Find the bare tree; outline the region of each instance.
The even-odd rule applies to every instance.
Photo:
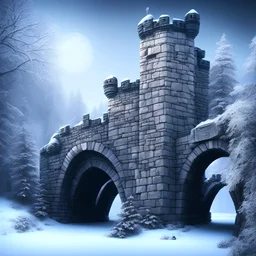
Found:
[[[15,154],[12,149],[15,140],[15,136],[20,133],[20,118],[25,114],[28,121],[28,111],[23,111],[24,102],[29,99],[29,105],[31,102],[30,98],[39,98],[38,94],[43,98],[46,94],[40,94],[38,88],[42,83],[36,82],[35,77],[45,76],[48,79],[48,57],[51,53],[50,46],[51,33],[45,27],[46,24],[35,17],[30,0],[1,0],[0,3],[0,136],[0,178],[3,184],[11,184],[10,171],[12,164],[19,155]],[[34,92],[33,97],[30,96],[29,91],[33,84]],[[11,189],[9,185],[4,189],[3,193]],[[31,105],[26,108],[34,111]],[[41,91],[46,92],[46,89],[41,89]]]
[[[0,78],[19,70],[22,70],[28,72],[35,71],[39,66],[34,64],[44,65],[46,60],[45,56],[49,54],[49,46],[50,34],[43,29],[42,28],[44,24],[40,21],[37,21],[31,10],[31,6],[28,0],[14,1],[16,0],[3,0],[0,4],[0,11],[1,15],[0,24]],[[28,65],[32,65],[29,68]]]

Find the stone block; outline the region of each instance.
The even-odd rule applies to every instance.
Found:
[[[139,186],[137,187],[136,188],[136,193],[142,193],[147,191],[147,187],[145,186]]]
[[[154,183],[153,185],[149,185],[147,186],[147,190],[148,192],[153,191],[157,190],[156,189],[156,185]]]
[[[156,200],[145,200],[144,203],[145,208],[146,207],[151,207],[149,208],[153,207],[156,207]]]
[[[162,192],[160,191],[151,191],[149,192],[148,193],[148,199],[160,199],[162,196]]]

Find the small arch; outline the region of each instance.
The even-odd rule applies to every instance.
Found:
[[[228,149],[228,143],[222,140],[215,140],[213,141],[208,141],[201,144],[194,148],[192,152],[188,155],[187,159],[183,165],[180,172],[179,176],[179,180],[187,180],[189,177],[189,172],[191,169],[191,167],[194,162],[197,158],[197,157],[203,153],[205,153],[212,149],[212,150],[216,150],[216,153],[210,158],[212,159],[208,159],[207,163],[205,163],[206,167],[212,162],[221,156],[229,156]]]
[[[215,198],[218,193],[222,188],[226,186],[226,184],[221,182],[213,182],[207,189],[204,194],[203,197],[203,201],[205,208],[207,212],[210,212],[210,209]]]
[[[102,155],[109,160],[114,167],[117,173],[119,173],[123,170],[121,164],[117,158],[112,151],[104,146],[100,143],[96,142],[86,142],[84,143],[78,144],[71,149],[66,155],[61,167],[61,171],[58,178],[58,183],[56,187],[55,195],[59,195],[60,193],[61,185],[63,182],[64,177],[67,170],[72,160],[80,153],[84,151],[93,151],[98,153]]]
[[[180,181],[183,186],[183,193],[178,193],[177,195],[178,199],[182,200],[181,205],[181,212],[186,222],[190,224],[210,221],[210,217],[209,212],[205,206],[203,202],[204,198],[204,193],[203,189],[204,185],[204,173],[207,167],[215,160],[221,157],[229,156],[228,150],[228,146],[227,142],[220,140],[214,140],[210,141],[206,141],[194,148],[192,152],[190,153],[181,170],[179,176]],[[209,198],[214,199],[214,195],[220,190],[220,186],[215,186],[216,190],[210,191],[214,194],[208,194]]]
[[[103,198],[107,198],[107,204],[101,203],[101,208],[105,214],[108,214],[111,204],[117,193],[118,193],[122,201],[126,201],[125,193],[120,176],[117,170],[121,171],[121,164],[112,152],[99,143],[92,142],[94,143],[83,143],[72,148],[67,154],[63,162],[61,172],[57,181],[56,192],[54,202],[54,210],[57,214],[56,220],[57,219],[62,222],[71,222],[74,211],[81,216],[82,213],[78,213],[79,209],[79,204],[84,204],[83,200],[89,204],[92,209],[95,205],[96,198],[101,188],[106,182],[111,181],[114,188]],[[101,219],[106,218],[101,213],[101,215],[97,213]],[[95,213],[95,209],[91,211],[91,216]]]

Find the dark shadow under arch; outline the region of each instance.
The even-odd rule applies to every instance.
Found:
[[[204,188],[204,180],[205,176],[204,175],[206,169],[212,162],[221,157],[226,157],[230,155],[224,150],[216,148],[211,148],[197,156],[191,165],[188,175],[187,179],[184,185],[184,189],[186,192],[186,196],[184,202],[184,215],[187,216],[186,222],[190,224],[195,224],[205,222],[210,222],[211,218],[209,211],[209,207],[220,189],[221,189],[221,186],[216,186],[211,192],[208,196],[207,201],[205,201]]]
[[[74,195],[72,199],[72,206],[73,210],[72,215],[71,222],[89,222],[104,221],[108,220],[108,216],[110,208],[114,199],[118,192],[116,187],[111,179],[108,174],[101,170],[97,168],[90,168],[84,173],[78,184]]]
[[[210,186],[204,194],[203,202],[204,206],[206,212],[210,212],[211,207],[214,200],[217,195],[221,189],[225,187],[227,185],[221,182],[215,182],[210,185]]]
[[[123,189],[121,185],[121,182],[113,165],[109,160],[98,152],[91,151],[84,151],[75,156],[68,167],[63,180],[60,197],[59,205],[62,209],[62,216],[59,221],[64,222],[82,223],[87,222],[95,222],[108,220],[108,215],[113,201],[118,193],[120,196],[124,195]]]

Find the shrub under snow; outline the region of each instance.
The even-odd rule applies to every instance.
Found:
[[[142,216],[142,220],[140,222],[141,226],[145,228],[151,229],[155,229],[162,228],[164,227],[161,221],[157,216],[150,214],[150,213],[149,209],[146,209],[146,215],[144,216]]]
[[[122,205],[122,211],[120,215],[121,219],[121,221],[114,226],[108,235],[110,237],[124,238],[131,235],[137,234],[141,232],[141,229],[139,224],[141,219],[141,215],[137,212],[133,203],[134,198],[132,197],[134,196],[130,196]]]
[[[19,216],[18,218],[14,220],[14,227],[17,231],[18,232],[20,233],[25,232],[32,228],[36,226],[36,225],[31,218],[22,216]]]

